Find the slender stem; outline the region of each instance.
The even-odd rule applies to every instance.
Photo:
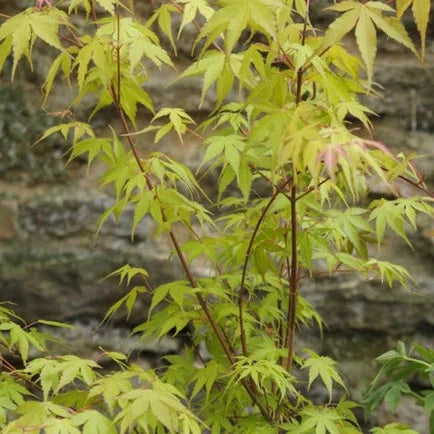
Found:
[[[309,194],[314,191],[319,187],[326,183],[327,182],[332,178],[328,177],[327,178],[321,181],[317,186],[313,186],[308,189],[308,190],[301,194],[296,198],[296,202]]]
[[[415,182],[408,178],[402,175],[401,175],[398,177],[411,185],[416,188],[423,192],[432,198],[434,198],[434,192],[433,192],[426,188],[422,186],[420,182],[419,183]]]
[[[247,357],[248,355],[248,351],[245,327],[244,327],[243,304],[243,300],[245,289],[245,282],[247,271],[247,267],[250,255],[253,247],[254,241],[256,237],[260,227],[268,211],[273,203],[277,197],[281,192],[288,184],[292,182],[292,178],[289,178],[278,188],[276,190],[263,210],[257,222],[253,232],[251,236],[245,256],[243,267],[241,281],[240,286],[238,294],[239,321],[241,340],[243,354]]]
[[[296,84],[297,82],[296,95],[296,103],[298,104],[301,100],[301,95],[303,80],[303,68],[299,68],[297,71],[297,79]]]
[[[90,0],[91,10],[92,16],[94,21],[94,25],[97,30],[98,28],[98,21],[95,7],[94,2],[94,0]]]
[[[299,270],[297,246],[297,211],[296,207],[297,199],[297,189],[294,183],[291,188],[291,195],[290,199],[291,205],[291,261],[289,264],[289,256],[287,259],[289,292],[288,302],[287,321],[286,346],[288,353],[285,363],[285,367],[287,371],[291,371],[293,362],[295,337],[296,310],[298,291],[299,280],[298,278]],[[303,68],[299,68],[297,72],[296,106],[301,102],[301,95],[303,83]],[[309,13],[310,0],[306,0],[306,10],[302,35],[302,45],[305,45],[307,32],[307,24]]]
[[[305,275],[301,276],[299,280],[307,279],[313,277],[313,278],[323,276],[335,274],[340,273],[353,273],[357,270],[345,269],[341,269],[343,270],[336,270],[320,272],[316,272],[311,275]]]
[[[72,43],[78,47],[82,47],[82,44],[80,44],[74,39],[60,33],[58,33],[57,36],[62,39],[64,40]]]
[[[12,375],[16,376],[33,387],[39,390],[43,389],[36,383],[22,374],[7,360],[0,354],[0,366],[2,366]]]
[[[215,322],[211,315],[204,298],[200,293],[196,292],[196,296],[210,324],[231,364],[235,363],[234,353],[230,345],[220,328]],[[148,189],[152,191],[154,187],[148,175],[145,170],[134,142],[129,129],[128,124],[118,99],[114,97],[115,104],[129,144],[140,170],[145,176]],[[192,287],[197,288],[198,286],[196,281],[189,268],[176,237],[172,230],[169,232],[169,236],[173,244],[182,267]],[[166,219],[164,212],[165,211],[161,209],[164,222]],[[118,75],[120,75],[120,71],[118,69]],[[113,87],[112,90],[114,92]]]
[[[199,292],[195,291],[195,295],[228,360],[231,366],[236,363],[235,353],[231,345],[224,332],[216,322],[212,316],[210,311],[204,298]],[[146,179],[146,183],[149,190],[154,190],[152,182],[145,170],[134,142],[129,130],[128,122],[125,116],[119,100],[116,96],[116,92],[112,83],[111,88],[114,102],[130,148],[132,152],[140,170],[144,175]],[[198,288],[198,284],[189,267],[174,232],[170,229],[169,235],[183,269],[190,283],[193,288]],[[263,406],[258,397],[254,387],[245,379],[241,379],[240,381],[254,403],[259,409],[264,418],[270,420],[269,410]],[[118,50],[118,56],[117,69],[118,77],[120,77],[120,54]],[[164,210],[161,208],[162,217],[163,221],[166,221]]]
[[[83,42],[80,40],[78,36],[69,25],[65,25],[66,28],[68,32],[76,42],[77,44],[78,45],[82,47],[84,46]]]
[[[117,38],[116,47],[117,59],[116,57],[117,67],[117,79],[116,94],[119,105],[121,106],[121,76],[120,71],[121,73],[120,58],[120,48],[121,50],[120,41],[120,18],[117,9],[117,4],[116,7],[116,34]]]
[[[288,275],[289,293],[287,319],[286,347],[288,350],[288,354],[285,363],[285,367],[289,372],[292,368],[292,364],[294,355],[295,328],[296,318],[296,307],[297,303],[299,279],[298,278],[298,263],[297,240],[297,219],[296,202],[297,198],[296,193],[296,187],[294,184],[291,189],[291,263],[289,263],[289,256],[287,259]]]
[[[310,0],[306,0],[306,9],[305,13],[303,29],[302,34],[302,45],[305,45],[307,33],[307,23],[309,18],[309,14]]]

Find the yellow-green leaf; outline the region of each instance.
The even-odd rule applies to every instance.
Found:
[[[96,0],[98,4],[112,15],[114,15],[115,10],[115,6],[117,3],[117,1],[115,0]]]
[[[377,27],[385,33],[391,38],[408,48],[417,55],[417,52],[404,26],[400,21],[393,17],[382,16],[378,11],[370,8],[366,8],[366,10],[369,14],[370,17]]]
[[[158,17],[158,24],[163,33],[167,36],[176,55],[177,51],[173,36],[172,27],[171,13],[170,12],[175,10],[173,6],[169,5],[163,5],[160,9]]]
[[[363,10],[359,20],[356,27],[355,34],[358,46],[362,56],[364,63],[365,63],[368,77],[368,85],[370,89],[372,81],[373,71],[373,67],[376,54],[377,47],[377,43],[376,30],[374,25],[365,10]]]
[[[31,28],[27,19],[12,35],[13,58],[12,79],[13,79],[15,74],[16,68],[20,59],[24,55],[28,58],[30,63],[30,48]]]
[[[400,19],[404,13],[412,3],[412,0],[396,0],[396,15],[398,19]]]
[[[52,17],[46,15],[38,14],[33,16],[30,22],[31,22],[32,29],[35,34],[46,43],[60,50],[64,50],[57,35],[58,29],[58,22]]]
[[[420,34],[421,42],[421,56],[423,60],[425,56],[426,42],[426,33],[430,15],[431,5],[431,0],[413,0],[412,10],[413,14],[418,30]]]
[[[324,36],[323,41],[323,46],[328,47],[333,45],[337,43],[349,32],[354,28],[359,17],[360,12],[360,8],[356,8],[348,11],[343,14],[332,23],[331,23]]]

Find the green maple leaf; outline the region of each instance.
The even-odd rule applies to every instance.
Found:
[[[331,24],[326,32],[322,43],[324,47],[329,47],[337,43],[349,32],[355,27],[356,40],[364,62],[366,67],[368,78],[368,87],[370,87],[372,82],[374,60],[376,56],[377,45],[376,28],[384,32],[391,38],[395,40],[417,54],[413,44],[401,22],[397,18],[385,14],[389,13],[393,13],[394,9],[389,6],[377,1],[370,1],[364,3],[348,0],[327,8],[328,9],[344,13]],[[426,7],[420,13],[419,21],[421,29],[426,31],[425,23]]]
[[[178,0],[178,3],[183,3],[184,7],[182,21],[179,29],[178,38],[187,24],[191,23],[196,17],[199,12],[207,21],[208,21],[214,13],[214,9],[209,6],[207,0]]]
[[[81,433],[86,434],[116,434],[117,431],[111,421],[106,417],[97,411],[93,410],[86,410],[75,415],[71,420],[72,423],[77,426],[81,426]]]
[[[341,418],[336,409],[319,407],[308,407],[302,411],[303,418],[297,432],[304,433],[327,434],[325,433],[334,434],[339,434],[343,432],[341,429]]]
[[[115,4],[116,6],[119,2],[116,0],[96,0],[96,1],[101,7],[107,11],[112,15],[114,15],[115,9]]]
[[[431,0],[413,0],[412,10],[415,21],[420,34],[421,42],[421,55],[422,61],[425,57],[426,43],[426,34],[430,15],[431,7]]]
[[[308,360],[303,363],[302,369],[308,369],[309,371],[308,388],[310,389],[311,385],[316,378],[320,377],[322,381],[326,387],[331,399],[332,395],[333,382],[338,384],[345,388],[345,384],[338,373],[334,367],[337,363],[332,359],[325,356],[320,356],[311,350],[307,350],[310,356]]]

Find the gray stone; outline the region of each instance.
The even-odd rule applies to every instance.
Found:
[[[13,239],[15,236],[16,216],[17,212],[17,207],[15,201],[0,201],[0,241]]]
[[[58,144],[52,139],[36,146],[32,146],[46,129],[53,125],[53,120],[38,110],[33,111],[29,109],[32,96],[27,101],[23,88],[18,85],[0,86],[0,175],[2,179],[16,182],[21,181],[31,183],[43,181],[59,181],[66,179],[66,174],[62,157],[66,149],[66,144]]]

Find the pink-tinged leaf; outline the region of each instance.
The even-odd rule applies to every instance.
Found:
[[[327,168],[329,175],[332,176],[334,175],[334,170],[337,163],[337,154],[333,148],[329,147],[324,151],[323,156],[324,162]]]
[[[44,4],[49,8],[53,7],[52,6],[52,4],[50,0],[37,0],[36,4],[36,8],[39,10],[41,10],[43,8]]]
[[[371,140],[364,140],[358,139],[353,141],[352,140],[351,144],[359,147],[365,150],[368,147],[370,147],[378,149],[382,151],[387,154],[392,155],[390,151],[387,147],[387,146],[380,142]]]
[[[347,154],[343,146],[338,144],[337,145],[333,144],[328,146],[320,153],[318,158],[323,161],[331,178],[334,178],[335,170],[338,162],[339,156],[347,160]]]

